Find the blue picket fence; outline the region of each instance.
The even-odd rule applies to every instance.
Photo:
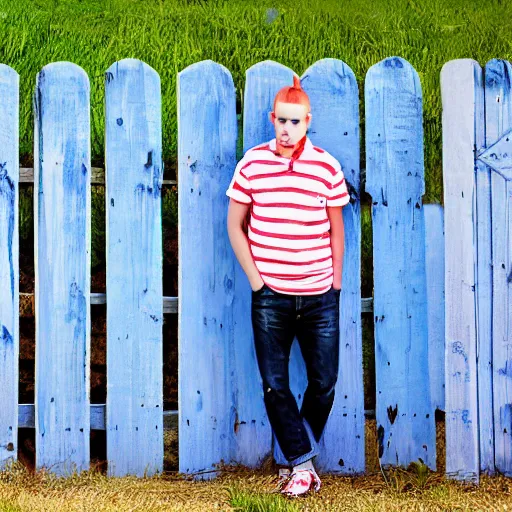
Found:
[[[340,161],[349,185],[351,201],[343,210],[346,244],[340,305],[340,370],[333,410],[326,428],[317,465],[324,473],[357,474],[365,472],[365,427],[361,318],[368,300],[361,297],[361,191],[366,190],[372,197],[374,279],[373,312],[375,329],[376,419],[381,464],[405,466],[419,459],[436,469],[435,409],[446,410],[446,474],[453,478],[477,481],[480,471],[512,473],[512,406],[508,403],[510,375],[508,350],[512,334],[512,206],[511,169],[510,63],[491,60],[484,70],[468,58],[448,62],[442,69],[444,205],[423,205],[424,185],[422,94],[418,73],[403,58],[389,57],[369,68],[365,81],[366,183],[361,182],[359,96],[355,75],[345,62],[323,58],[305,71],[301,80],[314,114],[308,137]],[[110,476],[154,474],[163,470],[162,321],[162,232],[161,228],[162,144],[160,77],[151,67],[133,58],[114,63],[105,73],[105,174],[107,281],[107,405],[89,404],[90,318],[90,144],[89,81],[83,70],[70,62],[50,63],[38,73],[34,95],[34,181],[36,345],[36,391],[35,396],[36,464],[60,474],[89,468],[89,430],[103,427],[107,432],[107,459]],[[231,249],[226,228],[227,190],[237,159],[236,90],[227,68],[208,60],[196,63],[178,73],[179,300],[178,305],[179,367],[179,471],[212,477],[220,462],[258,466],[273,450],[277,461],[283,456],[273,439],[265,410],[252,339],[249,284]],[[0,466],[16,458],[18,425],[26,426],[27,406],[18,405],[18,294],[19,78],[13,69],[0,64],[0,110],[5,121],[0,136],[0,269],[0,371]],[[277,90],[292,82],[293,70],[268,60],[247,69],[243,106],[243,151],[275,137],[267,117]],[[304,364],[295,342],[290,363],[291,388],[300,403],[306,386]]]
[[[499,472],[512,477],[512,417],[511,392],[512,302],[512,153],[510,148],[512,136],[510,62],[495,59],[488,62],[484,71],[474,60],[463,59],[445,63],[441,75],[443,102],[443,148],[446,254],[445,261],[446,305],[446,415],[447,449],[452,455],[447,461],[447,474],[466,479],[477,479],[479,471]]]

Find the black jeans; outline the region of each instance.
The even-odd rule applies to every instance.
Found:
[[[319,442],[333,404],[339,364],[339,303],[340,291],[332,288],[324,294],[303,296],[281,294],[264,285],[262,289],[252,293],[251,313],[257,359],[262,380],[265,406],[273,432],[286,459],[294,466],[317,455],[317,449],[310,440],[313,434],[315,442]],[[291,348],[295,335],[298,340],[307,371],[308,383],[300,412],[295,399],[290,389],[288,367]]]

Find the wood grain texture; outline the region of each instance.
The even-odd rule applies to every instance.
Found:
[[[426,254],[427,305],[428,309],[428,350],[429,372],[432,408],[445,411],[445,381],[444,377],[445,355],[445,301],[444,278],[444,229],[443,206],[436,204],[428,204],[424,206],[425,224]]]
[[[250,339],[248,332],[238,337],[238,322],[248,321],[240,315],[246,306],[239,304],[246,300],[242,292],[243,285],[235,271],[236,260],[228,238],[226,220],[228,201],[226,194],[236,163],[236,149],[237,129],[235,88],[229,70],[209,59],[189,66],[178,74],[177,90],[178,100],[178,200],[179,222],[178,324],[179,352],[178,374],[180,419],[179,468],[182,473],[195,473],[209,471],[222,461],[227,463],[234,459],[236,443],[235,434],[238,405],[242,399],[234,389],[235,371],[235,359],[239,351],[245,351]],[[206,479],[215,476],[215,471],[202,474]]]
[[[365,82],[366,128],[366,189],[372,196],[373,245],[374,257],[374,288],[376,399],[376,412],[380,460],[382,464],[408,466],[410,462],[420,459],[433,470],[436,466],[434,409],[431,401],[428,362],[428,330],[424,215],[422,201],[424,190],[424,171],[421,85],[417,73],[407,61],[398,57],[390,57],[369,68]]]
[[[124,59],[111,65],[105,74],[106,212],[106,286],[108,298],[107,313],[107,450],[108,472],[111,476],[135,475],[140,476],[163,472],[163,354],[162,325],[163,321],[161,192],[162,162],[161,88],[159,75],[149,66],[137,59]]]
[[[490,299],[490,293],[485,293],[486,331],[485,345],[490,345],[489,328],[492,324],[492,411],[489,399],[486,404],[480,403],[480,416],[485,406],[486,430],[479,433],[488,447],[491,443],[494,433],[494,455],[495,469],[507,476],[512,476],[512,172],[512,155],[510,151],[512,144],[512,86],[511,79],[512,67],[509,61],[493,59],[485,66],[486,148],[492,147],[490,167],[485,167],[477,173],[478,183],[481,178],[485,178],[485,188],[482,192],[478,186],[478,217],[479,225],[481,213],[480,199],[485,200],[485,228],[489,230],[485,242],[492,238],[492,251],[486,251],[486,257],[492,253],[492,265],[489,257],[478,263],[479,274],[483,263],[486,279],[485,284],[492,289],[492,305]],[[494,417],[494,432],[488,419]],[[481,339],[481,326],[479,322],[479,343]],[[492,460],[489,455],[489,463],[485,466],[491,466]],[[490,287],[489,277],[493,279]],[[492,158],[493,154],[499,158]]]
[[[451,60],[443,66],[441,73],[443,148],[443,175],[445,218],[445,334],[446,438],[446,473],[449,478],[479,482],[479,457],[476,340],[476,302],[475,298],[476,260],[476,193],[474,147],[483,142],[483,132],[480,123],[483,105],[483,87],[482,70],[476,61],[469,59]]]
[[[46,66],[37,74],[34,98],[35,129],[34,138],[35,181],[34,187],[35,261],[35,313],[36,339],[35,362],[36,448],[36,466],[63,475],[89,468],[90,446],[89,368],[90,350],[90,145],[90,89],[88,77],[80,67],[68,62],[56,62]]]
[[[0,132],[0,330],[0,402],[1,406],[0,421],[0,470],[8,463],[17,459],[18,439],[18,386],[19,332],[19,261],[18,212],[19,180],[19,75],[15,70],[0,63],[0,117],[2,121],[2,128]]]
[[[492,304],[493,298],[492,267],[491,170],[482,159],[478,158],[476,162],[476,174],[475,178],[476,194],[476,242],[477,252],[476,256],[477,264],[476,273],[477,353],[478,395],[480,471],[493,475],[495,471],[494,449],[493,372],[492,326]],[[501,83],[497,83],[498,91],[494,88],[492,65],[490,70],[486,70],[485,108],[490,110],[485,114],[486,132],[485,140],[478,143],[477,151],[481,150],[482,143],[487,149],[498,139],[498,131],[502,129],[499,119],[502,114],[498,96]],[[477,119],[481,121],[485,111],[481,108]]]

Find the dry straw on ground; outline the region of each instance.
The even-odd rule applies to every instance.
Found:
[[[512,511],[512,480],[504,477],[483,477],[479,487],[446,481],[443,476],[444,464],[443,427],[438,423],[438,472],[433,473],[418,465],[409,469],[381,470],[376,455],[375,421],[368,421],[367,426],[367,476],[350,478],[344,477],[324,476],[321,493],[293,502],[275,494],[275,473],[269,461],[258,471],[229,467],[224,469],[215,481],[193,481],[169,470],[159,477],[147,478],[109,478],[95,469],[81,475],[62,480],[44,472],[31,472],[18,463],[9,471],[0,472],[0,512],[79,511],[83,512],[166,511],[262,511],[398,511],[402,512],[475,510],[488,511]],[[166,468],[176,467],[177,432],[166,432]]]

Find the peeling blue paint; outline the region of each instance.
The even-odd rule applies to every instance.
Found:
[[[500,368],[498,369],[498,373],[507,377],[512,377],[512,361],[508,360],[509,361],[505,361],[505,366],[504,368]]]
[[[90,214],[89,188],[90,182],[90,167],[89,85],[86,73],[75,64],[61,62],[48,64],[38,76],[36,91],[34,97],[36,121],[36,150],[34,194],[37,205],[34,221],[37,232],[37,258],[35,262],[39,283],[36,289],[36,374],[40,375],[35,403],[40,415],[35,429],[39,440],[36,444],[36,468],[51,467],[54,474],[65,475],[74,468],[78,471],[89,468],[89,425],[90,405],[88,399],[89,388],[87,362],[89,336],[88,307],[84,289],[88,291],[90,275],[87,263]],[[67,413],[71,408],[74,414],[68,417]],[[78,428],[84,428],[85,435]]]
[[[377,389],[376,417],[378,425],[387,426],[386,439],[380,442],[383,464],[407,466],[424,454],[423,443],[429,448],[426,463],[431,469],[435,469],[435,425],[433,417],[434,410],[430,394],[430,378],[428,368],[428,329],[425,224],[422,196],[424,192],[424,175],[422,97],[419,76],[409,62],[399,57],[390,57],[372,66],[367,73],[365,82],[366,132],[366,190],[372,197],[372,214],[374,265],[375,368]],[[414,398],[409,391],[415,389]]]
[[[13,256],[12,252],[13,248],[14,226],[15,222],[15,201],[17,192],[15,183],[9,175],[6,166],[6,161],[2,164],[0,164],[0,195],[6,199],[6,209],[8,216],[8,236],[7,245],[9,264],[10,283],[11,297],[14,298],[14,277]]]
[[[107,222],[107,285],[109,306],[107,310],[107,360],[109,391],[107,395],[107,456],[109,476],[150,475],[163,471],[163,460],[162,331],[161,327],[163,316],[162,302],[161,175],[161,99],[160,80],[156,71],[137,59],[124,59],[114,64],[108,69],[105,92],[107,152],[105,156],[107,173],[105,177],[109,204]],[[132,431],[122,428],[128,421],[138,426],[136,443]],[[133,372],[126,372],[127,357],[135,363]],[[138,102],[125,102],[126,94],[138,98]],[[134,166],[133,155],[138,155],[138,163]]]
[[[13,338],[11,334],[4,324],[2,326],[1,341],[6,345],[13,345]]]

